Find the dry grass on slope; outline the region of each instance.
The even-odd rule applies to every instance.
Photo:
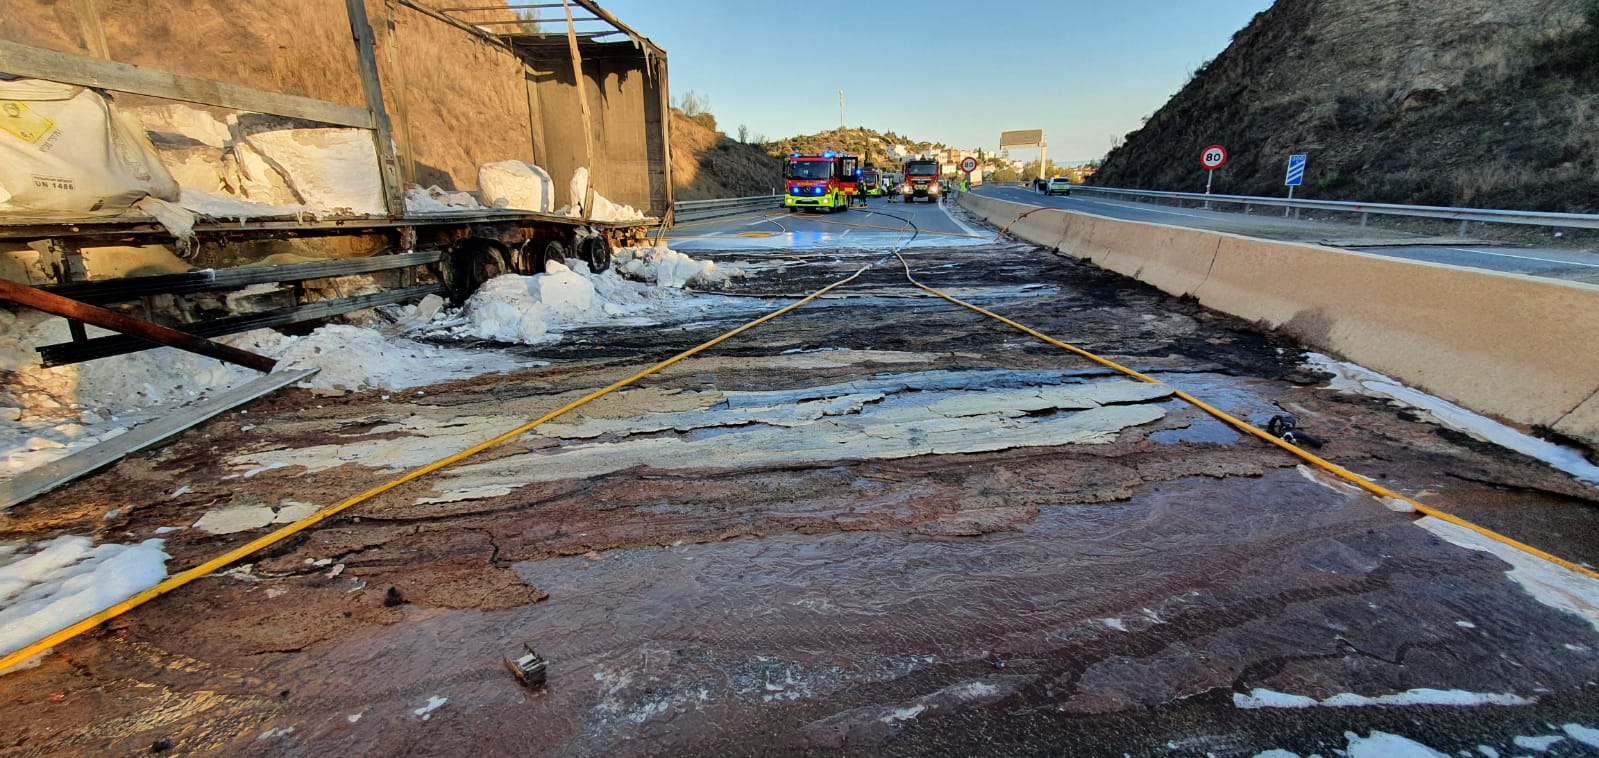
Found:
[[[1369,2],[1362,0],[1278,0],[1235,36],[1233,43],[1106,157],[1096,181],[1109,186],[1200,191],[1208,179],[1196,160],[1201,147],[1215,142],[1227,146],[1231,160],[1214,176],[1216,192],[1281,196],[1287,156],[1307,153],[1310,163],[1297,196],[1322,199],[1589,212],[1599,211],[1599,15],[1599,0],[1453,0],[1449,3]]]
[[[671,144],[673,189],[674,199],[679,201],[738,197],[769,194],[782,190],[781,161],[769,155],[758,145],[738,143],[703,122],[715,123],[704,115],[697,120],[674,108],[671,113]]]

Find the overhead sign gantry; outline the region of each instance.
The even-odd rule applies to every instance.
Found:
[[[1042,179],[1047,167],[1047,143],[1041,129],[1005,131],[1000,134],[1000,149],[1004,150],[1011,147],[1024,148],[1036,148],[1040,149],[1039,168],[1039,174]]]

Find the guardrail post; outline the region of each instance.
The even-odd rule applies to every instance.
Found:
[[[1360,224],[1361,228],[1366,228],[1368,223],[1368,213],[1362,212],[1360,215]]]
[[[1466,220],[1462,220],[1459,229],[1459,236],[1466,236],[1469,222]]]

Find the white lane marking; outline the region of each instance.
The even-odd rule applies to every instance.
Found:
[[[989,235],[980,235],[977,231],[966,225],[952,215],[949,210],[946,203],[938,203],[945,216],[965,233],[976,237],[987,238]]]
[[[1451,247],[1447,247],[1442,249],[1488,256],[1492,256],[1561,264],[1575,266],[1599,268],[1599,264],[1584,263],[1580,262],[1536,257],[1469,249]]]

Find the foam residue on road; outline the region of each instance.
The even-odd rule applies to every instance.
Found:
[[[746,275],[746,271],[734,266],[721,266],[711,261],[700,261],[662,245],[623,248],[615,251],[615,264],[618,271],[629,277],[663,287],[681,289],[691,283],[701,286],[711,286],[725,284],[729,279]]]
[[[1599,484],[1599,466],[1589,463],[1578,451],[1529,436],[1453,403],[1409,387],[1389,377],[1352,363],[1339,361],[1318,353],[1306,353],[1306,364],[1315,369],[1332,374],[1328,389],[1383,398],[1402,406],[1423,412],[1438,424],[1542,461],[1583,481]]]
[[[1448,758],[1448,754],[1406,737],[1374,729],[1369,735],[1363,737],[1354,732],[1344,732],[1347,748],[1338,752],[1351,758]],[[1568,738],[1589,747],[1599,747],[1599,730],[1568,722],[1561,727],[1565,735],[1555,734],[1536,737],[1517,736],[1512,741],[1513,747],[1542,753],[1548,751],[1553,745]],[[1255,754],[1255,758],[1301,758],[1298,753],[1281,749],[1274,749]],[[1489,745],[1478,745],[1476,754],[1489,758],[1497,758],[1502,752]],[[1518,754],[1510,746],[1505,746],[1503,754]],[[1461,755],[1468,755],[1469,751],[1462,750]]]
[[[1258,687],[1249,693],[1233,693],[1234,707],[1247,710],[1262,709],[1294,709],[1314,707],[1357,707],[1377,705],[1416,705],[1461,706],[1491,705],[1506,706],[1529,705],[1535,701],[1514,694],[1506,693],[1478,693],[1459,690],[1447,690],[1421,688],[1380,696],[1366,696],[1349,693],[1340,693],[1318,701],[1314,698],[1278,692]]]
[[[714,286],[745,273],[739,268],[697,260],[664,247],[640,247],[617,250],[614,267],[596,275],[583,262],[548,262],[545,273],[532,276],[508,274],[494,278],[478,289],[460,310],[448,313],[425,330],[430,336],[454,339],[477,339],[508,343],[535,344],[559,341],[568,329],[601,326],[638,326],[700,318],[714,310],[721,311],[736,305],[727,298],[683,292],[685,285]]]
[[[172,348],[162,348],[44,369],[34,346],[70,341],[66,321],[31,311],[12,317],[9,311],[0,310],[0,369],[10,373],[0,393],[0,481],[123,433],[136,425],[260,376],[258,372]],[[317,368],[319,372],[301,385],[324,395],[376,389],[399,390],[535,365],[539,362],[504,354],[426,344],[384,334],[371,328],[330,324],[304,336],[291,336],[264,329],[217,339],[221,342],[278,359],[278,370]],[[91,336],[105,332],[90,327]]]
[[[94,546],[88,537],[63,536],[30,546],[0,544],[0,654],[8,654],[71,624],[81,620],[160,582],[166,575],[165,562],[169,559],[159,538],[129,545],[106,543]]]
[[[218,338],[221,342],[277,359],[279,370],[318,368],[318,373],[298,386],[326,395],[369,390],[403,390],[539,365],[544,362],[489,350],[458,348],[415,341],[395,332],[527,344],[557,342],[565,329],[588,326],[645,326],[671,320],[693,320],[731,309],[767,308],[767,304],[683,292],[684,285],[712,286],[746,273],[738,267],[697,260],[662,246],[620,249],[614,269],[595,275],[583,264],[550,264],[546,273],[530,277],[507,275],[491,280],[459,310],[436,312],[433,307],[413,305],[394,310],[401,322],[385,330],[335,323],[301,337],[264,329]],[[124,433],[133,426],[255,378],[255,371],[171,348],[162,348],[44,369],[35,346],[71,341],[66,320],[29,310],[17,315],[0,308],[0,371],[11,372],[0,392],[0,481]],[[110,333],[90,326],[90,337]]]
[[[426,502],[447,502],[502,495],[536,482],[596,477],[637,466],[663,470],[719,466],[784,465],[844,460],[891,459],[933,454],[975,453],[1022,447],[1111,443],[1127,428],[1153,423],[1166,415],[1158,403],[1171,395],[1169,386],[1118,380],[1080,383],[1060,372],[930,371],[781,391],[725,392],[617,393],[536,430],[539,436],[561,441],[560,447],[457,466],[439,475]],[[460,448],[457,434],[481,435],[500,421],[494,418],[435,418],[420,412],[382,427],[382,436],[303,448],[244,451],[227,459],[229,466],[242,470],[273,465],[319,471],[356,460],[367,466],[401,469],[418,465]]]
[[[1512,567],[1505,574],[1541,603],[1581,618],[1599,631],[1599,581],[1485,536],[1477,532],[1441,519],[1428,516],[1417,520],[1417,525],[1455,545],[1492,554]]]

